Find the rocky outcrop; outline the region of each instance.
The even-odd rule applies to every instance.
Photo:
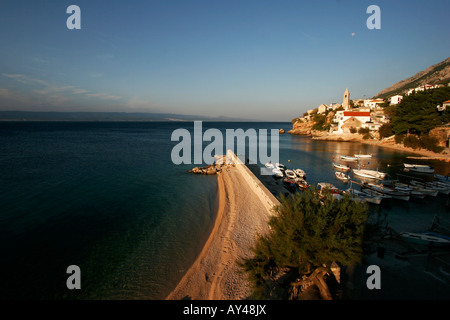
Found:
[[[287,132],[294,135],[306,135],[310,136],[312,132],[312,126],[314,125],[314,121],[303,120],[299,120],[295,121],[294,119],[293,124],[293,129]]]
[[[221,173],[224,170],[230,167],[234,167],[235,166],[234,162],[233,164],[226,163],[226,156],[216,156],[216,160],[214,164],[208,165],[204,167],[195,167],[189,171],[191,173],[198,174],[213,175]]]

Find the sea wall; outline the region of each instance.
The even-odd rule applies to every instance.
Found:
[[[247,183],[249,187],[259,198],[265,207],[270,211],[274,207],[280,204],[280,203],[276,198],[262,183],[250,170],[240,158],[231,150],[227,150],[227,163],[234,163],[236,166],[236,168],[244,178]]]

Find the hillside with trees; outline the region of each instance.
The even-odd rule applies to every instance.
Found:
[[[436,152],[441,152],[443,148],[438,146],[439,142],[437,138],[430,134],[432,130],[439,126],[447,125],[450,121],[450,110],[439,111],[437,107],[442,105],[444,101],[450,100],[450,87],[445,87],[413,93],[404,97],[402,101],[396,106],[390,106],[386,108],[386,113],[390,114],[391,120],[389,125],[384,128],[380,128],[380,137],[385,137],[395,133],[397,143],[402,143],[406,146],[414,149],[423,148]]]
[[[407,90],[427,84],[433,84],[431,85],[448,83],[450,80],[450,57],[443,61],[431,66],[425,70],[419,72],[415,75],[411,77],[398,82],[391,86],[385,89],[378,93],[375,97],[384,99],[398,94],[404,95]]]

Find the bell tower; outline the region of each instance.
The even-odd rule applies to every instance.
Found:
[[[342,105],[345,110],[349,110],[350,108],[350,94],[348,88],[347,88],[344,94],[343,102]]]

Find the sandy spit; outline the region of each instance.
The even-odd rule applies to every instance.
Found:
[[[229,168],[218,175],[218,184],[219,206],[216,221],[212,231],[200,255],[172,292],[168,295],[167,300],[179,300],[183,299],[202,300],[237,300],[246,299],[250,294],[251,288],[246,276],[236,264],[237,259],[244,257],[249,257],[253,254],[250,249],[258,235],[269,231],[267,222],[271,213],[263,205],[255,193],[251,190],[243,177],[236,168]]]

